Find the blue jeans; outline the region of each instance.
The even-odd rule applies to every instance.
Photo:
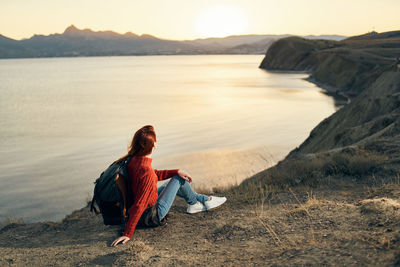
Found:
[[[204,195],[196,193],[191,187],[189,183],[178,175],[174,175],[170,180],[170,181],[164,184],[158,188],[158,198],[157,202],[159,219],[162,220],[166,216],[172,205],[176,196],[177,195],[185,199],[186,202],[191,205],[199,201],[204,204],[208,197]]]

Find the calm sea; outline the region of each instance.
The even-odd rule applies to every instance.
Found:
[[[286,74],[270,73],[257,68],[263,57],[258,55],[209,55],[203,56],[173,56],[66,58],[0,60],[0,218],[23,218],[25,222],[61,219],[72,210],[82,207],[92,194],[94,179],[115,159],[126,152],[126,148],[135,130],[146,124],[154,124],[158,137],[158,147],[154,155],[153,166],[165,168],[181,168],[180,162],[200,180],[205,176],[208,187],[226,182],[236,184],[248,176],[269,166],[300,144],[320,121],[335,111],[334,101],[314,85],[304,80],[306,74]]]

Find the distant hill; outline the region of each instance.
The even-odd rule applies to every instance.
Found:
[[[364,40],[381,39],[396,38],[400,38],[400,31],[393,31],[381,33],[378,33],[374,31],[362,35],[350,37],[345,40]]]
[[[95,56],[132,55],[164,55],[197,54],[263,54],[274,41],[292,35],[243,35],[231,36],[223,38],[213,38],[178,41],[161,39],[147,34],[139,35],[129,32],[122,34],[111,31],[93,31],[89,29],[78,29],[72,24],[62,34],[39,35],[35,35],[28,39],[19,40],[14,40],[0,35],[0,58],[52,57]],[[306,36],[306,38],[315,39],[328,39],[341,40],[347,38],[343,36],[324,36]]]

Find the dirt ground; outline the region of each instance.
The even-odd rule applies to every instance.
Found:
[[[173,265],[200,265],[223,266],[258,265],[269,266],[318,266],[322,265],[337,266],[400,266],[400,184],[396,184],[375,188],[365,188],[355,186],[345,190],[289,191],[269,195],[267,199],[256,203],[244,203],[229,195],[228,203],[212,211],[190,215],[185,213],[186,205],[181,199],[177,199],[170,213],[167,225],[161,227],[137,229],[131,241],[124,245],[109,247],[110,243],[121,233],[122,228],[118,226],[104,226],[100,217],[90,213],[88,207],[74,212],[59,223],[38,223],[23,225],[11,224],[0,230],[0,266],[119,266],[142,265],[162,266]]]

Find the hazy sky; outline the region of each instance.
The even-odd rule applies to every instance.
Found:
[[[365,33],[374,29],[379,32],[394,30],[400,30],[400,0],[258,0],[236,0],[232,1],[216,0],[69,0],[0,0],[0,34],[16,39],[28,38],[35,34],[62,33],[67,26],[73,24],[79,28],[90,28],[94,30],[111,30],[121,33],[130,31],[139,34],[148,33],[162,38],[173,39],[190,39],[214,36],[224,36],[234,34],[282,34],[286,33],[302,35],[313,34],[328,34],[355,35]]]

